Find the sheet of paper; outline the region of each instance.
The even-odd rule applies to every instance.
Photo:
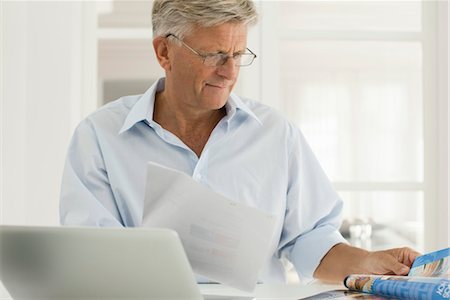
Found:
[[[197,182],[186,174],[154,163],[149,162],[144,207],[143,226],[170,228],[178,232],[194,272],[211,280],[246,291],[250,291],[254,289],[260,271],[269,258],[269,250],[270,242],[275,226],[275,217],[259,210],[233,201],[211,190]]]

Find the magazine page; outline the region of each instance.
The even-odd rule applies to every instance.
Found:
[[[390,298],[359,292],[347,290],[332,290],[334,291],[329,291],[320,293],[315,295],[304,298],[298,299],[301,300],[308,300],[329,299],[336,299],[340,300],[349,299],[360,299],[383,300],[388,300],[392,298]]]
[[[437,277],[450,278],[450,248],[446,248],[438,251],[433,252],[417,257],[414,262],[409,272],[408,276]]]
[[[390,276],[374,275],[350,275],[345,279],[344,284],[350,290],[374,294],[386,297],[393,297],[398,299],[419,300],[425,299],[434,300],[446,300],[450,299],[450,280],[445,278],[429,277]]]

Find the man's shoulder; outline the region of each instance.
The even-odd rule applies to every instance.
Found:
[[[78,130],[81,130],[87,126],[95,129],[95,131],[101,130],[104,131],[112,131],[117,133],[123,125],[127,116],[131,109],[136,103],[142,95],[132,95],[130,96],[125,96],[113,101],[107,103],[97,109],[82,120],[78,126]]]
[[[301,132],[297,124],[287,118],[285,114],[274,108],[270,106],[259,101],[254,100],[246,98],[240,98],[240,100],[260,121],[263,126],[260,128],[267,134],[272,133],[279,138],[283,137],[287,140],[292,141],[299,139],[301,135]]]
[[[143,95],[131,95],[129,96],[125,96],[113,101],[107,103],[100,107],[85,118],[94,123],[105,121],[105,120],[122,122],[123,123],[128,114],[132,108],[141,97]]]
[[[109,117],[113,115],[122,116],[126,116],[132,108],[141,97],[143,95],[131,95],[129,96],[125,96],[107,103],[100,107],[95,111],[88,116],[88,118],[95,119],[102,118],[106,116]]]
[[[272,125],[275,123],[281,126],[285,126],[289,127],[294,126],[285,115],[276,109],[268,105],[256,100],[241,97],[240,99],[244,105],[254,113],[257,118],[259,118],[262,123],[269,123]]]

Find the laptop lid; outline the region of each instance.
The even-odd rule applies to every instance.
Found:
[[[198,300],[202,298],[183,248],[176,232],[166,229],[130,228],[88,228],[0,226],[0,279],[10,294],[15,299],[171,299]]]

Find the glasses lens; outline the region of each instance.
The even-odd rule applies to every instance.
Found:
[[[211,54],[204,57],[204,64],[205,66],[214,67],[219,66],[224,64],[227,58],[226,54],[225,56],[221,54]]]
[[[230,57],[228,55],[224,54],[212,54],[204,57],[204,61],[203,62],[205,66],[211,67],[215,67],[224,65]],[[243,54],[235,55],[233,58],[234,64],[237,66],[247,66],[251,65],[255,57],[256,56],[250,53],[245,53]]]
[[[245,53],[240,55],[240,59],[237,61],[239,66],[247,66],[251,65],[255,57],[253,54],[249,53]]]

